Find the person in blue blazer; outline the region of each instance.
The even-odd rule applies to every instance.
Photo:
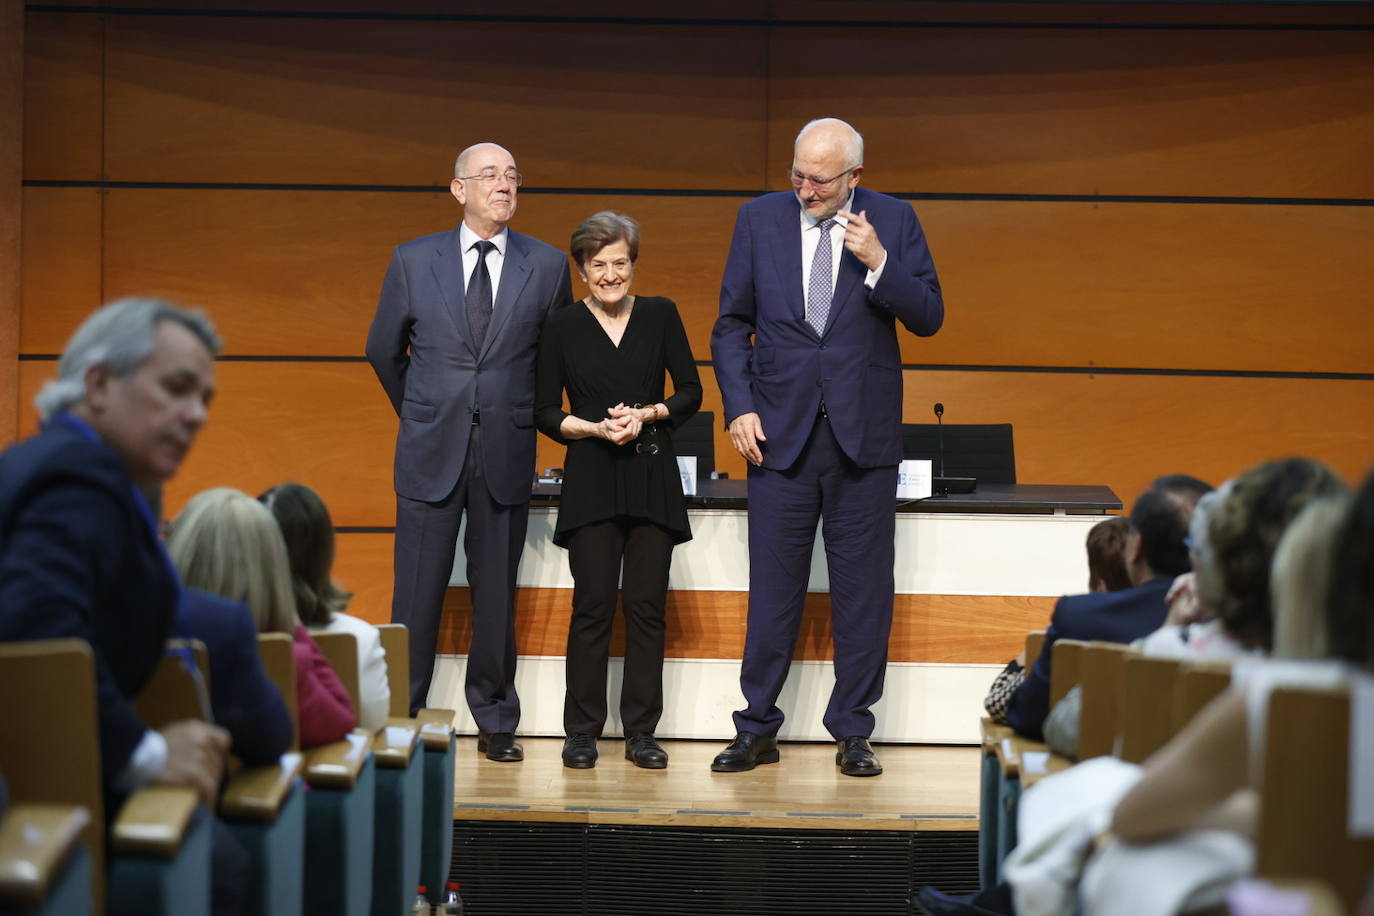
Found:
[[[734,773],[779,760],[776,735],[784,716],[775,703],[787,676],[800,626],[817,521],[822,521],[829,570],[836,683],[823,722],[838,743],[837,764],[847,776],[877,775],[882,770],[867,740],[875,726],[870,708],[882,695],[892,614],[897,466],[900,462],[903,379],[897,325],[923,338],[939,331],[945,312],[938,279],[919,221],[910,204],[858,187],[863,171],[863,138],[846,122],[826,118],[808,123],[798,134],[788,175],[794,191],[768,194],[741,206],[725,269],[711,348],[732,444],[748,462],[750,593],[741,685],[747,706],[734,714],[737,737],[712,763],[712,770]]]
[[[453,231],[426,236],[397,246],[386,274],[366,345],[366,354],[399,419],[394,468],[397,509],[392,620],[410,628],[411,710],[425,706],[432,677],[443,598],[452,572],[458,531],[466,513],[465,553],[473,612],[464,691],[479,732],[478,749],[495,761],[519,761],[524,755],[514,736],[521,713],[515,685],[514,595],[516,574],[525,539],[536,452],[533,409],[537,344],[545,316],[572,301],[567,256],[550,245],[509,230],[522,178],[510,153],[494,143],[479,143],[458,155],[451,192],[464,209],[463,222]]]
[[[1196,498],[1156,486],[1143,494],[1132,507],[1124,557],[1133,587],[1113,592],[1099,592],[1063,597],[1056,603],[1039,658],[1008,701],[1007,722],[1017,733],[1040,740],[1048,713],[1054,644],[1060,639],[1129,643],[1160,628],[1169,612],[1165,598],[1175,577],[1189,571],[1191,566],[1186,540]]]

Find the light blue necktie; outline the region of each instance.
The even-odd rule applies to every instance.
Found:
[[[806,319],[819,335],[824,333],[833,296],[832,279],[832,242],[830,232],[836,221],[832,219],[827,219],[820,222],[817,227],[820,233],[813,260],[809,277],[806,310]]]

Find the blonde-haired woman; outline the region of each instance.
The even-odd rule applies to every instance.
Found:
[[[358,725],[348,694],[305,628],[297,618],[287,550],[275,518],[260,502],[233,488],[215,488],[194,496],[173,524],[167,547],[185,586],[246,602],[261,632],[278,632],[292,635],[296,673],[297,703],[301,746],[306,749],[338,740]]]

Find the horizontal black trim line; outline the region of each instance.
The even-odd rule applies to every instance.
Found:
[[[1084,193],[1060,194],[941,192],[885,192],[890,196],[906,200],[930,201],[998,202],[1115,203],[1369,207],[1374,205],[1374,198],[1188,195],[1147,195]],[[21,182],[25,188],[75,188],[149,190],[216,190],[408,193],[448,193],[448,186],[406,185],[316,184],[254,182],[196,182],[84,180],[31,180]],[[752,198],[767,193],[770,189],[690,189],[676,188],[544,187],[523,187],[521,193],[528,195],[656,197]]]
[[[1037,22],[1013,21],[804,19],[688,17],[612,16],[365,12],[243,9],[196,10],[192,9],[26,4],[26,12],[198,18],[255,18],[279,20],[334,20],[495,24],[652,26],[817,29],[852,28],[1077,30],[1260,31],[1360,31],[1374,29],[1374,25],[1361,23],[1259,23],[1115,22]]]
[[[338,534],[395,534],[395,526],[335,526],[334,530]]]
[[[1325,371],[1240,370],[1101,366],[1059,366],[956,364],[927,364],[903,363],[901,369],[913,371],[981,372],[1035,374],[1120,375],[1127,376],[1321,380],[1374,381],[1374,372],[1366,373]],[[275,355],[222,355],[217,357],[218,362],[292,363],[365,363],[365,356]],[[22,362],[56,362],[59,354],[21,353],[17,358]],[[695,366],[713,369],[713,360],[696,359]]]
[[[216,362],[283,363],[363,363],[367,361],[364,355],[254,355],[222,354],[216,357]],[[19,360],[37,362],[56,361],[60,358],[60,354],[27,353],[19,355]]]
[[[1189,377],[1267,379],[1374,381],[1374,373],[1307,371],[1247,370],[1079,366],[976,365],[970,364],[903,364],[902,370],[1047,374],[1108,375],[1166,377]]]

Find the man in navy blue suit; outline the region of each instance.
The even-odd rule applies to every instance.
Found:
[[[1056,605],[1038,660],[1009,700],[1007,721],[1016,732],[1039,740],[1048,711],[1054,643],[1061,638],[1127,643],[1158,630],[1169,612],[1165,597],[1175,577],[1190,570],[1190,558],[1185,539],[1198,494],[1165,485],[1147,490],[1132,507],[1125,551],[1128,574],[1134,586],[1123,590],[1062,597]]]
[[[896,322],[918,336],[932,336],[943,323],[944,307],[933,262],[913,208],[899,200],[857,187],[863,172],[863,138],[849,125],[833,118],[807,123],[796,139],[789,177],[795,191],[768,194],[741,207],[723,277],[719,316],[712,333],[712,351],[732,443],[749,463],[750,598],[741,683],[747,706],[734,714],[737,737],[711,764],[714,771],[736,773],[779,760],[776,735],[784,716],[775,703],[786,680],[800,625],[817,522],[821,520],[829,570],[836,683],[823,722],[838,744],[837,764],[847,776],[877,775],[882,769],[868,742],[875,724],[870,708],[882,695],[892,614],[897,465],[901,461],[902,369]]]
[[[58,363],[58,379],[48,382],[35,399],[43,418],[43,431],[0,454],[0,642],[73,637],[88,641],[95,657],[100,741],[107,816],[113,818],[124,795],[147,784],[189,786],[213,805],[231,740],[224,728],[193,720],[174,722],[155,732],[140,720],[132,701],[152,675],[176,626],[182,596],[178,576],[162,546],[152,505],[160,486],[176,473],[204,423],[215,388],[214,356],[221,344],[206,317],[149,299],[124,299],[98,310],[76,331]],[[246,856],[218,821],[212,827],[212,898],[217,914],[237,911]]]

